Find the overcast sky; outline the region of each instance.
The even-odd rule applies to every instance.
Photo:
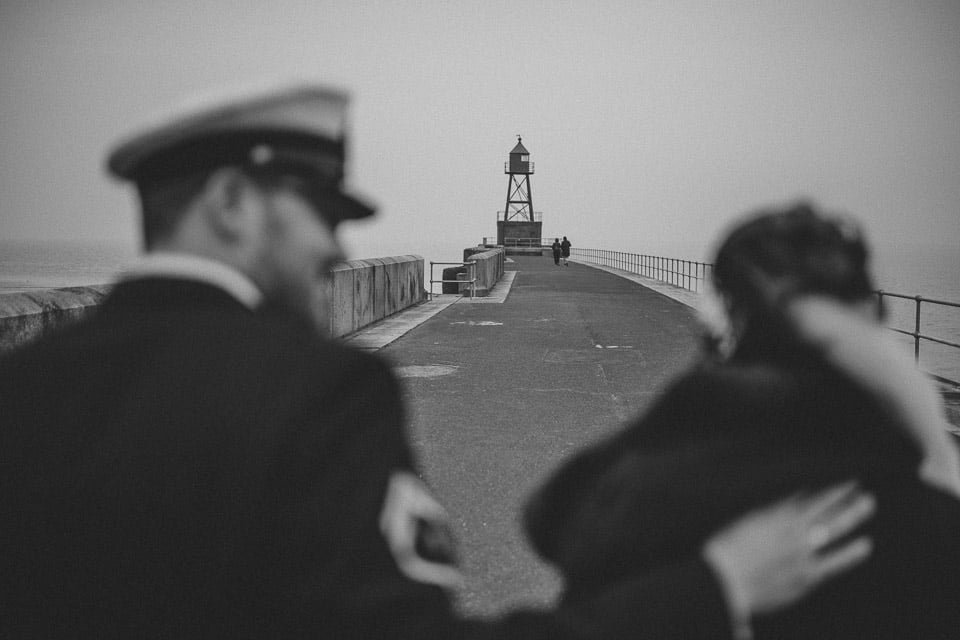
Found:
[[[465,247],[495,234],[496,211],[504,208],[507,182],[502,166],[519,133],[537,165],[531,189],[547,235],[567,234],[576,244],[659,254],[708,245],[732,218],[756,206],[806,196],[861,218],[876,243],[913,241],[960,247],[960,2],[815,0],[735,2],[556,1],[396,2],[293,0],[234,1],[92,0],[74,1],[0,0],[0,237],[97,240],[137,244],[132,193],[103,174],[102,159],[109,146],[139,122],[186,94],[262,79],[308,76],[347,88],[353,97],[350,182],[382,206],[377,220],[347,233],[348,247],[363,256],[416,252],[439,237]]]

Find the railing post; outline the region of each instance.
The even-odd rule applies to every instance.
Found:
[[[914,335],[915,349],[915,362],[919,364],[920,338],[921,318],[920,320],[921,312],[921,307],[922,297],[919,295],[915,296],[916,301],[915,314],[915,331]]]

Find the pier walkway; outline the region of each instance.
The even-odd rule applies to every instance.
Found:
[[[427,481],[452,514],[467,580],[460,596],[460,606],[470,613],[489,614],[514,604],[547,604],[555,597],[560,584],[547,566],[539,562],[524,540],[518,516],[527,497],[566,456],[611,431],[642,409],[695,354],[698,332],[693,308],[629,280],[583,265],[555,266],[550,257],[512,257],[507,276],[490,297],[473,300],[446,295],[352,337],[350,343],[374,350],[394,364],[403,384],[410,434]]]

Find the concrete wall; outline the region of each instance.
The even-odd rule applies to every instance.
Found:
[[[503,248],[487,249],[475,253],[472,248],[464,249],[464,262],[473,262],[475,266],[473,272],[477,280],[475,290],[477,297],[486,296],[503,275],[505,260],[505,252]],[[472,292],[470,284],[464,284],[459,286],[463,295],[470,296]],[[469,279],[471,271],[461,277]]]
[[[425,301],[426,297],[424,286],[424,261],[422,257],[413,255],[347,261],[334,269],[330,294],[331,308],[329,331],[335,337],[346,336],[365,326],[394,314],[402,310]]]
[[[46,289],[26,292],[10,293],[0,295],[0,352],[8,350],[83,317],[93,311],[110,290],[108,285]]]
[[[325,296],[331,303],[324,322],[328,324],[332,336],[341,337],[425,300],[424,277],[424,260],[421,256],[407,255],[403,256],[351,261],[336,268]],[[81,318],[94,311],[111,287],[104,285],[40,290],[22,293],[0,294],[0,353],[15,347]]]

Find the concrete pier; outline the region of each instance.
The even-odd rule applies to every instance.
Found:
[[[640,411],[695,354],[698,333],[693,308],[631,281],[584,265],[555,266],[550,258],[515,256],[506,264],[510,293],[481,299],[433,302],[443,310],[378,351],[394,363],[403,382],[410,429],[426,478],[453,515],[463,555],[467,583],[459,598],[464,611],[489,614],[516,603],[546,604],[556,596],[560,585],[556,577],[527,547],[517,517],[526,498],[565,457],[612,430]]]

